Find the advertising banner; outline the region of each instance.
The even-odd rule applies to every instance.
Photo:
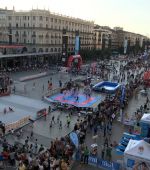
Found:
[[[80,44],[80,40],[79,36],[76,36],[75,41],[75,54],[76,56],[79,52]]]
[[[69,135],[72,142],[76,147],[77,149],[79,144],[79,143],[77,134],[75,132],[71,132],[70,135]]]
[[[88,162],[90,165],[95,166],[99,168],[102,168],[108,170],[120,170],[120,164],[119,164],[115,162],[110,162],[106,160],[101,159],[97,157],[91,156],[89,156]]]
[[[127,51],[128,41],[126,38],[124,41],[124,53],[125,55]]]

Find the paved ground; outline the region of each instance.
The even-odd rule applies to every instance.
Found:
[[[43,118],[35,122],[34,125],[33,130],[34,134],[34,138],[29,141],[33,143],[35,139],[38,139],[38,145],[42,144],[47,147],[49,146],[51,140],[55,139],[56,137],[60,137],[65,135],[69,133],[72,130],[75,123],[77,119],[77,116],[72,116],[71,124],[69,128],[65,127],[66,121],[66,115],[69,113],[64,112],[60,113],[60,111],[57,111],[53,112],[49,115],[48,116],[46,122]],[[54,89],[58,87],[58,81],[61,79],[64,83],[70,79],[70,78],[74,79],[78,77],[74,77],[69,75],[65,73],[56,73],[58,74],[51,75],[33,80],[28,81],[24,82],[26,83],[26,94],[22,94],[29,97],[37,99],[41,99],[44,93],[45,94],[47,90],[47,82],[52,78],[53,85]],[[115,122],[113,126],[112,133],[113,134],[110,140],[110,142],[116,141],[119,142],[123,132],[128,130],[128,127],[123,125],[119,122]],[[140,105],[144,103],[146,99],[142,96],[139,93],[138,98],[133,97],[130,102],[130,103],[126,110],[129,116],[133,114]],[[24,133],[21,139],[18,139],[9,135],[7,138],[10,143],[14,143],[16,141],[23,143],[27,136],[30,136],[31,131],[31,127],[28,126],[24,128]],[[52,128],[49,128],[49,124],[53,115],[55,115],[56,120],[59,114],[63,124],[63,129],[61,130],[58,129],[58,124],[54,124]],[[98,169],[85,165],[81,165],[77,163],[73,166],[73,170],[93,170]],[[103,140],[102,133],[100,130],[98,133],[98,138],[96,142],[98,143],[98,151],[99,157],[101,154],[101,145],[102,145],[104,141]],[[34,72],[30,72],[24,73],[26,72],[12,74],[13,79],[18,81],[20,77],[37,73],[37,71]],[[89,146],[95,142],[92,138],[92,134],[90,131],[87,135],[87,145]],[[122,158],[118,157],[115,153],[115,151],[113,151],[113,160],[117,160]],[[33,83],[35,83],[35,87],[33,90]],[[78,78],[83,78],[83,76],[81,76]],[[44,85],[44,89],[43,91],[43,87]],[[111,75],[110,78],[111,80]]]

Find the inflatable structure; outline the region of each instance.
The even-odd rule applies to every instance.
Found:
[[[104,82],[100,82],[93,86],[93,90],[101,92],[112,93],[114,93],[120,86],[120,84],[106,81],[102,81]]]

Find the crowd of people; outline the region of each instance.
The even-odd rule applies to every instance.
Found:
[[[0,73],[0,96],[3,95],[4,95],[10,92],[10,84],[12,83],[10,79],[10,78],[7,73],[2,73],[4,72]]]
[[[22,146],[15,145],[11,147],[6,140],[2,141],[3,145],[3,151],[0,156],[0,161],[2,161],[5,167],[9,163],[10,165],[18,167],[18,170],[69,170],[74,154],[76,159],[80,160],[81,163],[88,164],[88,159],[90,155],[99,156],[103,159],[112,160],[112,148],[117,146],[117,142],[111,140],[112,132],[112,128],[114,124],[116,118],[122,109],[122,113],[123,118],[125,109],[128,104],[130,99],[138,93],[139,87],[143,85],[141,79],[141,77],[144,71],[145,63],[139,57],[135,60],[131,61],[122,61],[118,70],[114,67],[111,69],[106,68],[103,64],[99,63],[94,70],[90,69],[88,74],[98,75],[100,79],[110,79],[110,74],[113,69],[113,77],[117,76],[118,83],[123,83],[125,87],[125,94],[121,100],[122,93],[122,89],[120,89],[113,95],[107,95],[104,101],[99,104],[98,110],[94,111],[91,110],[92,114],[87,114],[82,117],[78,108],[78,118],[74,126],[73,131],[77,134],[79,141],[79,147],[75,148],[69,136],[62,137],[58,139],[53,140],[48,148],[46,148],[42,145],[38,145],[38,141],[34,138],[30,144],[30,138],[32,138],[34,134],[29,137],[27,137]],[[69,95],[73,95],[77,97],[80,89],[80,85],[76,84],[70,80],[66,85],[65,88],[62,88],[62,83],[60,79],[59,84],[60,89],[61,87],[61,91],[66,97],[68,91]],[[87,146],[88,134],[92,134],[93,143],[97,143],[99,137],[99,133],[103,134],[102,135],[102,139],[101,154],[100,156],[96,144],[93,148]],[[84,85],[85,92],[87,92],[91,82],[88,78]],[[71,114],[66,117],[67,121],[66,126],[69,127],[71,119]],[[60,118],[57,118],[57,123],[60,130],[63,127]],[[52,125],[56,123],[54,115],[50,124],[50,128],[52,128]],[[135,116],[139,117],[138,116],[143,110],[142,106],[136,113]],[[52,79],[48,83],[48,90],[51,90],[52,86]],[[149,102],[149,98],[144,106],[145,110]],[[18,132],[16,137],[20,138],[22,133]],[[73,110],[70,109],[69,112],[72,113]],[[89,96],[89,93],[85,94]],[[33,87],[35,86],[33,83]]]

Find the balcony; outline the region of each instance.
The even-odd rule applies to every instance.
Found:
[[[22,34],[23,37],[27,37],[27,34],[23,33],[25,34]]]
[[[16,32],[15,37],[18,37],[20,35],[17,33]]]
[[[36,37],[36,34],[32,34],[32,37]]]

